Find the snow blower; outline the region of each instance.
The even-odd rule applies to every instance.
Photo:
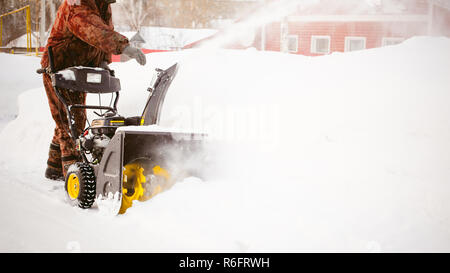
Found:
[[[53,86],[56,94],[65,107],[67,115],[69,133],[82,157],[82,161],[70,166],[65,179],[65,188],[68,199],[72,205],[87,209],[92,207],[96,201],[99,207],[103,204],[108,204],[109,210],[116,214],[123,214],[132,204],[134,200],[145,201],[173,185],[174,181],[199,170],[193,170],[189,160],[197,160],[192,158],[201,148],[204,135],[200,134],[160,130],[157,126],[147,126],[158,124],[164,99],[168,89],[177,73],[178,63],[165,70],[157,69],[148,89],[149,94],[145,108],[142,115],[126,118],[118,114],[117,105],[121,88],[119,79],[115,77],[114,71],[90,67],[70,67],[60,71],[54,71],[52,48],[48,48],[50,64],[48,68],[37,70],[39,74],[46,73],[51,77]],[[72,92],[84,92],[92,94],[112,94],[110,106],[94,105],[69,105],[61,94],[60,88],[68,89]],[[82,134],[77,134],[71,112],[74,109],[92,109],[99,118],[92,120]]]

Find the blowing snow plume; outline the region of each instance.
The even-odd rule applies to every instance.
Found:
[[[344,15],[371,15],[400,15],[411,14],[427,16],[431,16],[427,1],[369,0],[342,0],[338,1],[332,0],[281,0],[279,1],[272,1],[262,4],[260,8],[221,31],[210,39],[199,42],[199,48],[209,49],[230,47],[235,48],[247,48],[253,46],[260,48],[254,43],[261,37],[267,37],[265,32],[272,28],[271,23],[281,22],[280,26],[274,25],[281,33],[276,34],[282,36],[290,34],[299,36],[301,47],[307,47],[309,42],[303,36],[309,36],[309,21],[300,22],[290,21],[290,16],[301,18],[311,16]],[[410,37],[419,33],[426,33],[435,35],[448,34],[448,20],[434,18],[431,24],[421,24],[411,25],[388,23],[389,28],[376,31],[383,31],[385,37]],[[323,25],[314,28],[315,35],[330,35],[339,37],[342,33],[342,28],[329,29],[327,34],[323,34]],[[353,25],[349,24],[348,36],[362,36],[357,23]],[[288,52],[287,43],[281,42],[281,52]],[[261,47],[266,47],[265,39],[261,38]],[[305,26],[304,34],[297,34]],[[291,24],[295,30],[289,31]]]
[[[249,39],[248,38],[250,31],[265,24],[281,19],[286,16],[292,14],[293,11],[307,7],[314,4],[316,4],[321,0],[282,0],[278,1],[273,1],[263,5],[254,13],[250,15],[250,17],[236,23],[225,29],[223,33],[215,38],[204,43],[200,48],[210,49],[223,47],[237,40]]]

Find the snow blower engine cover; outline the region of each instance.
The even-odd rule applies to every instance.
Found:
[[[117,92],[121,90],[120,81],[119,79],[112,76],[110,71],[101,68],[97,68],[83,67],[71,67],[60,71],[53,75],[52,76],[52,81],[53,85],[59,88],[63,88],[68,89],[75,91],[90,93],[112,93]]]

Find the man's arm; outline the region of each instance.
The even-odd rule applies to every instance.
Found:
[[[98,48],[108,54],[113,54],[120,55],[129,44],[128,38],[114,31],[111,27],[106,24],[100,16],[97,11],[86,5],[75,5],[70,7],[70,12],[68,18],[68,27],[71,32],[80,39],[94,47]]]

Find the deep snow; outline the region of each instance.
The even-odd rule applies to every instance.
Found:
[[[134,61],[112,65],[121,81],[123,90],[118,110],[125,115],[136,115],[142,112],[147,94],[146,90],[154,67],[166,68],[176,62],[180,62],[180,69],[166,98],[161,123],[161,127],[208,132],[212,139],[222,144],[213,149],[221,164],[213,168],[205,181],[192,177],[178,183],[171,189],[144,203],[137,203],[123,216],[111,217],[96,209],[86,210],[71,207],[64,201],[64,185],[43,179],[47,151],[53,128],[43,88],[32,78],[15,77],[30,90],[19,95],[19,116],[0,133],[0,141],[3,145],[0,164],[0,214],[2,225],[0,229],[0,252],[20,251],[56,252],[63,251],[147,251],[160,252],[183,251],[250,251],[450,251],[450,209],[448,205],[450,169],[450,93],[450,38],[415,37],[396,46],[318,57],[296,56],[271,52],[216,50],[196,50],[148,55],[148,65],[140,68]],[[36,66],[36,59],[0,54],[1,63],[9,62],[14,68]],[[2,83],[1,96],[12,96]],[[9,74],[1,73],[1,82],[8,80]]]
[[[40,76],[34,72],[39,67],[40,59],[35,57],[28,57],[21,55],[0,54],[1,58],[0,68],[1,82],[0,118],[0,131],[5,126],[8,121],[14,119],[18,113],[18,105],[17,96],[21,93],[33,88],[40,87],[42,84],[42,80]]]

